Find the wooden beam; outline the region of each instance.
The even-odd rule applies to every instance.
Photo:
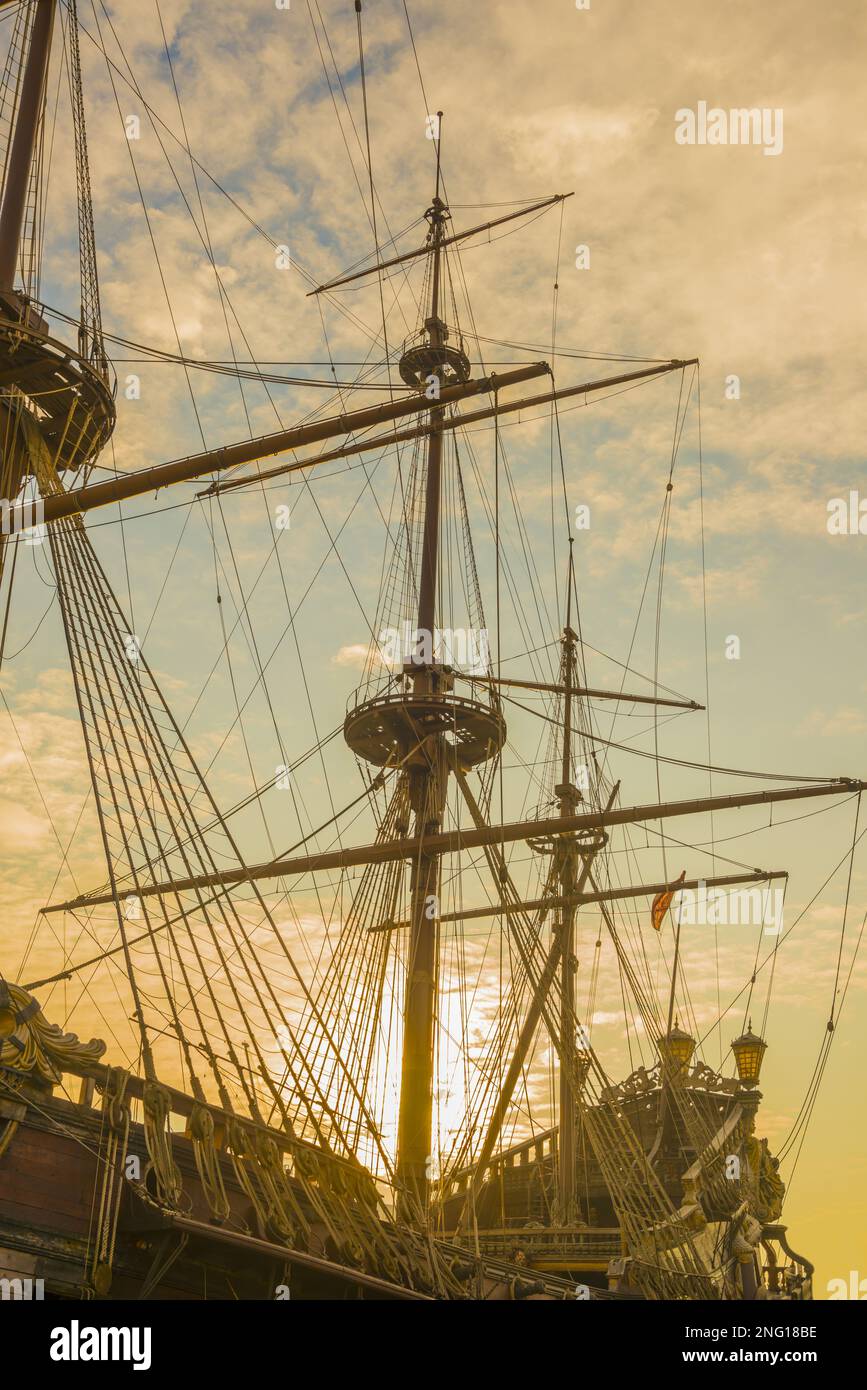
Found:
[[[306,1268],[361,1288],[368,1288],[382,1296],[409,1301],[434,1301],[432,1295],[422,1293],[339,1263],[238,1231],[192,1219],[183,1215],[169,1214],[168,1220],[172,1227],[182,1232],[208,1240],[222,1242],[238,1249],[240,1253],[262,1254],[280,1262]]]
[[[497,904],[442,914],[438,920],[442,923],[514,915],[542,909],[551,910],[571,906],[580,906],[645,896],[655,896],[672,888],[669,882],[654,883],[588,893],[543,897],[507,905]],[[757,883],[788,878],[788,871],[766,871],[756,870],[749,873],[686,880],[676,885],[677,889],[696,889],[700,887],[722,887]],[[369,927],[369,933],[400,929],[409,925],[407,920]]]
[[[526,216],[561,202],[575,195],[571,192],[564,195],[555,195],[483,223],[439,239],[436,246],[441,249],[484,231],[488,231],[499,225]],[[385,270],[419,257],[433,255],[434,244],[426,244],[422,246],[383,261],[378,261],[368,267],[334,279],[308,292],[307,298],[323,293],[371,274]]]
[[[442,855],[492,845],[629,824],[826,796],[853,794],[867,789],[867,782],[842,778],[823,783],[664,803],[658,803],[601,811],[590,811],[566,817],[555,817],[437,833],[420,840],[413,837],[273,861],[138,887],[135,896],[144,897],[219,885],[229,885],[331,869],[415,859],[421,850]],[[90,896],[86,894],[42,911],[71,910],[114,902],[114,895],[108,892]]]
[[[50,523],[64,517],[158,490],[169,485],[193,480],[210,473],[288,451],[341,434],[350,434],[376,424],[429,410],[432,402],[422,394],[317,421],[125,474],[120,474],[108,481],[47,497],[43,500],[44,522]],[[437,403],[443,407],[471,396],[497,391],[546,374],[551,370],[547,363],[539,362],[500,375],[495,374],[442,389]]]
[[[663,364],[544,393],[457,415],[447,416],[442,424],[442,431],[452,431],[480,421],[579,395],[584,395],[610,387],[656,376],[696,364],[698,359],[673,359]],[[217,481],[199,495],[204,496],[227,491],[298,471],[308,467],[386,448],[395,444],[427,437],[431,434],[431,427],[422,426],[400,431],[394,431],[351,443],[340,448],[221,483]]]
[[[681,700],[589,687],[579,686],[571,687],[571,695],[578,697],[597,698],[686,709],[693,711],[704,710],[704,706],[692,700]],[[464,676],[470,682],[490,686],[506,686],[565,695],[566,687],[560,684],[498,677]]]

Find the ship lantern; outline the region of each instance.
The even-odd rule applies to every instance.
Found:
[[[660,1038],[657,1044],[663,1061],[668,1063],[675,1074],[685,1071],[689,1064],[696,1046],[695,1041],[689,1034],[680,1029],[676,1023],[664,1038]]]
[[[731,1045],[735,1058],[739,1079],[745,1086],[753,1086],[758,1083],[764,1054],[768,1046],[763,1039],[752,1032],[750,1020],[748,1031],[733,1041]]]

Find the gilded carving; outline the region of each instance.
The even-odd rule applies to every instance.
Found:
[[[84,1044],[75,1034],[63,1032],[60,1027],[47,1021],[41,1011],[38,1001],[24,989],[0,979],[0,1066],[9,1071],[20,1073],[46,1087],[61,1083],[64,1071],[81,1068],[99,1061],[106,1049],[105,1042],[95,1038]]]

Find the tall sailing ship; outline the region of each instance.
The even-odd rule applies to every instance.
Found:
[[[367,143],[373,252],[361,263],[310,291],[339,312],[346,287],[379,283],[383,311],[369,363],[353,382],[305,382],[329,399],[298,424],[142,469],[119,472],[100,463],[115,427],[117,386],[101,316],[80,50],[86,33],[73,0],[0,4],[8,50],[0,95],[0,131],[5,141],[0,229],[0,406],[3,418],[3,644],[16,594],[16,561],[37,528],[50,561],[90,781],[89,809],[105,856],[105,881],[44,905],[35,927],[43,941],[59,919],[72,926],[49,977],[0,976],[0,1275],[16,1297],[37,1286],[56,1298],[810,1299],[812,1264],[788,1242],[778,1161],[757,1132],[764,1039],[753,1027],[755,966],[739,1032],[718,1071],[703,1059],[723,1022],[697,1034],[680,935],[686,893],[774,893],[785,873],[753,867],[718,874],[716,857],[669,822],[807,798],[857,799],[865,784],[851,779],[771,779],[757,790],[632,805],[610,767],[619,744],[600,733],[600,710],[688,714],[704,707],[653,679],[636,690],[628,661],[614,689],[590,681],[563,459],[558,631],[547,629],[517,580],[503,522],[511,485],[500,429],[542,415],[551,422],[552,460],[560,446],[559,406],[673,374],[689,399],[695,359],[646,360],[560,387],[548,359],[487,368],[466,293],[461,250],[550,210],[562,213],[565,194],[527,202],[465,227],[451,216],[441,160],[440,116],[430,118],[433,195],[412,241],[384,236]],[[150,494],[169,507],[178,485],[207,480],[197,500],[225,508],[287,474],[313,481],[322,465],[375,454],[394,475],[380,594],[358,685],[341,728],[345,769],[358,768],[361,790],[282,853],[242,849],[233,817],[249,803],[263,804],[335,736],[300,755],[282,741],[304,699],[301,679],[281,703],[280,766],[269,785],[251,783],[237,806],[221,806],[93,542],[89,512]],[[59,146],[71,124],[78,206],[80,310],[61,314],[38,297],[49,118],[61,74],[70,114],[50,136]],[[592,1037],[605,960],[628,1017],[639,1020],[637,1065],[619,1081]],[[136,1041],[125,1054],[71,1032],[109,971]],[[499,649],[501,589],[523,613],[527,649],[507,662]],[[492,533],[492,591],[483,594],[471,525],[475,508]],[[539,719],[544,756],[514,752],[506,721]],[[397,343],[390,314],[401,294],[416,319]],[[225,370],[267,387],[266,368],[246,361]],[[265,677],[245,602],[235,620],[250,637],[258,681]],[[381,402],[358,407],[347,398],[375,382]],[[670,863],[674,844],[695,863],[678,878]],[[61,985],[82,986],[68,1018]],[[305,950],[314,921],[318,959]]]

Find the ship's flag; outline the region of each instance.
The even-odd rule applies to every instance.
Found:
[[[685,869],[676,881],[667,889],[658,894],[654,899],[651,908],[651,919],[654,929],[659,931],[679,885],[685,881]]]

